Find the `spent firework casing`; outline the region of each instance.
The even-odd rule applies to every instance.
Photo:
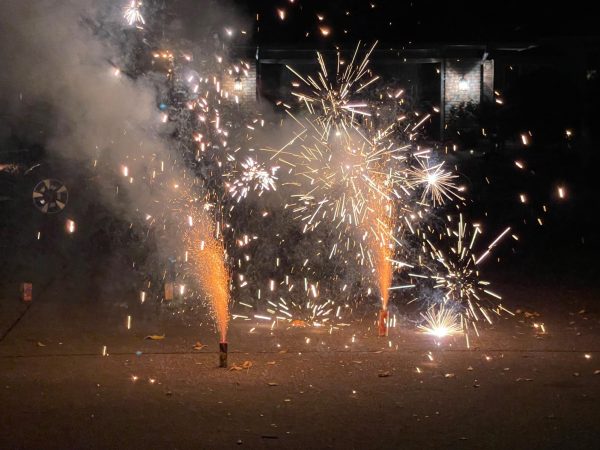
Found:
[[[226,342],[223,342],[219,343],[219,367],[226,368],[227,366],[227,361],[228,345]]]
[[[25,282],[21,284],[21,290],[20,288],[21,294],[21,300],[24,302],[31,302],[32,300],[32,283],[26,282]]]
[[[174,283],[170,282],[166,282],[164,288],[164,295],[165,301],[172,301],[174,297]]]

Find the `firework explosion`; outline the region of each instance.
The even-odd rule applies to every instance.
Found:
[[[429,164],[429,159],[419,157],[415,158],[419,166],[407,170],[408,182],[412,188],[422,187],[422,193],[421,202],[425,202],[429,199],[432,203],[433,207],[455,200],[464,200],[458,194],[456,184],[453,182],[459,177],[443,169],[444,162],[431,166]]]
[[[367,50],[360,62],[357,61],[361,47],[360,42],[356,48],[349,64],[344,64],[340,52],[337,53],[336,67],[331,78],[322,54],[317,52],[317,60],[321,71],[315,77],[309,76],[303,77],[290,66],[286,66],[305,86],[307,90],[299,91],[293,91],[292,94],[305,104],[309,112],[318,116],[316,120],[323,129],[326,138],[332,129],[338,134],[346,132],[356,124],[355,119],[357,115],[370,116],[369,112],[365,110],[369,105],[364,102],[352,102],[354,94],[358,93],[380,78],[376,76],[371,76],[368,68],[369,58],[377,43]]]
[[[443,302],[457,309],[468,343],[468,332],[471,327],[478,336],[477,321],[482,319],[491,324],[491,314],[499,315],[503,311],[512,314],[499,303],[502,297],[489,288],[490,282],[480,279],[479,265],[489,256],[491,251],[510,230],[510,228],[505,229],[488,247],[478,258],[475,254],[474,250],[477,238],[482,232],[478,226],[470,226],[462,220],[464,216],[460,215],[456,229],[447,228],[446,233],[440,235],[440,239],[448,250],[443,250],[437,245],[423,232],[423,239],[426,244],[423,249],[433,261],[437,262],[437,267],[430,265],[425,268],[435,272],[428,276],[409,274],[414,278],[431,278],[435,283],[434,288],[439,289],[443,292]]]
[[[421,131],[432,115],[401,111],[403,90],[388,91],[374,100],[367,95],[380,79],[368,66],[376,44],[366,47],[359,43],[347,59],[340,50],[331,66],[322,54],[317,52],[318,74],[305,76],[288,66],[296,78],[291,95],[298,101],[294,108],[283,104],[294,128],[285,145],[276,147],[256,142],[255,130],[264,127],[264,120],[250,112],[231,113],[229,107],[240,103],[235,90],[227,91],[228,81],[248,75],[250,66],[242,61],[230,62],[220,54],[202,55],[201,61],[213,61],[211,68],[196,62],[193,53],[180,50],[154,50],[153,59],[163,64],[168,80],[184,95],[182,107],[167,106],[162,113],[162,123],[179,123],[177,133],[184,152],[184,160],[204,166],[200,173],[186,175],[198,178],[201,190],[206,193],[202,204],[211,204],[221,217],[218,221],[195,200],[191,190],[181,187],[180,194],[187,204],[175,201],[175,211],[189,216],[183,234],[188,276],[198,283],[208,301],[223,342],[226,337],[229,318],[230,286],[235,290],[239,310],[231,314],[232,319],[267,321],[273,326],[282,321],[290,326],[328,326],[332,331],[347,311],[350,297],[361,298],[362,293],[349,291],[347,282],[336,291],[338,273],[333,273],[326,289],[326,274],[314,282],[316,260],[343,261],[342,265],[356,264],[361,275],[358,284],[368,295],[376,291],[386,318],[392,291],[414,287],[420,282],[433,281],[435,289],[444,292],[444,308],[430,309],[424,316],[427,326],[438,336],[460,331],[450,323],[458,316],[462,331],[477,330],[475,322],[501,310],[498,295],[487,289],[487,283],[479,278],[478,266],[498,240],[478,259],[470,253],[479,230],[475,229],[471,242],[465,246],[466,228],[461,216],[457,232],[448,231],[444,241],[456,237],[458,241],[447,254],[434,246],[428,219],[446,206],[463,201],[457,175],[448,170],[434,149],[424,149],[419,141]],[[244,204],[252,192],[260,198],[281,188],[288,201],[283,209],[292,213],[304,234],[323,233],[327,237],[304,256],[302,263],[283,269],[280,256],[274,256],[270,269],[251,275],[252,267],[263,256],[249,249],[258,237],[245,234],[242,214],[256,214],[251,205]],[[128,25],[144,25],[140,2],[130,2],[123,12]],[[394,276],[410,267],[411,285],[394,285]],[[256,148],[268,155],[266,164],[257,157]],[[264,286],[268,271],[276,274]],[[254,299],[248,301],[245,289],[253,293]],[[183,186],[189,184],[183,176],[177,182]],[[271,211],[264,209],[259,216],[268,217]],[[412,247],[422,250],[416,259]],[[346,302],[339,302],[340,295],[346,295]]]
[[[358,98],[360,91],[377,80],[368,67],[368,61],[374,47],[369,48],[359,63],[355,64],[359,54],[360,44],[346,66],[338,51],[336,68],[331,77],[325,60],[321,54],[317,54],[320,71],[316,76],[303,76],[289,67],[308,91],[295,90],[293,94],[305,108],[299,113],[288,112],[299,127],[290,141],[280,149],[267,149],[282,166],[288,167],[294,179],[290,183],[295,189],[288,206],[303,225],[303,232],[315,231],[319,226],[326,226],[337,238],[330,249],[329,258],[354,253],[359,264],[368,268],[369,278],[375,282],[380,295],[383,311],[387,310],[390,290],[415,287],[418,280],[415,273],[411,285],[392,287],[394,265],[432,272],[436,288],[444,290],[444,301],[453,308],[429,313],[428,318],[441,317],[446,320],[455,315],[446,313],[457,308],[465,333],[471,328],[477,333],[475,322],[482,318],[491,323],[491,313],[501,313],[500,296],[487,288],[488,282],[479,279],[478,266],[509,229],[496,239],[481,257],[476,258],[470,253],[480,229],[476,228],[471,240],[465,244],[466,225],[461,216],[458,231],[448,231],[448,238],[456,237],[457,243],[447,256],[434,246],[426,231],[430,228],[426,219],[442,206],[464,200],[456,183],[458,176],[445,169],[443,161],[432,164],[433,151],[421,149],[417,141],[417,131],[431,116],[419,114],[413,123],[404,123],[405,115],[388,124],[377,125],[369,118],[375,106]],[[430,248],[413,262],[406,250],[405,232]],[[446,271],[440,276],[435,268],[440,265]],[[387,95],[392,100],[402,95],[398,93]]]
[[[141,13],[142,2],[137,0],[132,0],[128,5],[123,8],[123,16],[127,23],[131,26],[141,26],[145,24],[144,18]]]
[[[238,202],[247,197],[248,193],[252,191],[258,191],[260,197],[265,191],[276,190],[276,184],[277,178],[276,173],[279,168],[278,166],[274,166],[269,169],[266,168],[249,156],[244,162],[240,163],[242,170],[240,176],[233,181],[229,187],[229,192]]]
[[[426,313],[421,313],[421,315],[424,320],[424,324],[419,325],[418,329],[429,335],[433,336],[440,339],[458,333],[462,333],[463,329],[460,323],[459,315],[451,309],[447,308],[443,304],[438,306],[433,306],[427,309]]]

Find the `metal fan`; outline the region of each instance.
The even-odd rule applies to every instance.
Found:
[[[64,209],[68,201],[69,196],[67,187],[60,181],[55,179],[44,179],[35,186],[32,194],[34,206],[43,213],[48,214],[58,213]]]

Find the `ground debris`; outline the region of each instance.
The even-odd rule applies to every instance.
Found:
[[[244,369],[248,370],[252,367],[253,363],[252,362],[247,360],[248,361],[244,361],[241,365],[233,364],[229,369],[229,371],[240,371]]]
[[[196,342],[192,348],[194,349],[192,350],[201,350],[206,347],[208,346],[203,344],[199,341],[197,342]]]
[[[444,377],[447,378],[454,378],[455,376],[455,374],[453,373],[448,373],[444,374]]]
[[[159,335],[155,334],[153,335],[149,335],[144,338],[146,340],[161,340],[165,339],[166,336],[163,334],[164,335]]]
[[[38,341],[36,345],[39,347],[46,347],[46,344],[42,343],[43,342]]]
[[[278,383],[274,382],[268,382],[267,384],[272,387],[274,386],[278,386]]]
[[[378,377],[382,378],[385,377],[389,377],[391,375],[390,371],[383,371],[385,372],[380,372],[378,373]]]

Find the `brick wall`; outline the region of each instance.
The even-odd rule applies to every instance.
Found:
[[[494,101],[494,60],[487,60],[483,62],[482,85],[482,102],[493,103]]]
[[[242,71],[238,74],[228,75],[224,77],[222,86],[223,90],[228,92],[230,97],[233,96],[237,96],[241,104],[251,103],[256,101],[256,65],[254,60],[249,62],[250,67],[246,74]],[[242,85],[241,91],[235,91],[234,87],[235,85],[235,78],[239,75]]]
[[[479,103],[481,99],[482,85],[482,68],[480,60],[446,60],[445,68],[444,87],[444,109],[446,120],[448,119],[451,108],[470,101],[474,103]]]

